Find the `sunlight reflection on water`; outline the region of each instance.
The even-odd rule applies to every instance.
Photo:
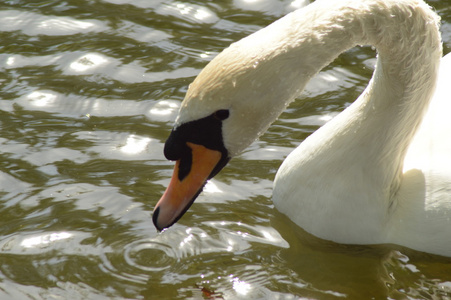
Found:
[[[121,151],[127,154],[133,155],[136,154],[143,152],[147,147],[151,141],[151,139],[146,137],[139,137],[134,135],[130,135],[127,139],[125,145],[120,148]]]
[[[100,67],[108,62],[108,60],[105,56],[95,53],[89,53],[82,56],[78,59],[70,64],[68,67],[76,72],[83,73],[89,70]]]
[[[251,288],[251,286],[250,284],[240,280],[240,279],[236,277],[231,280],[233,283],[233,289],[238,293],[236,294],[244,296],[246,295],[250,292]]]
[[[65,35],[73,35],[81,32],[98,31],[102,31],[107,28],[103,23],[97,20],[78,20],[70,17],[48,16],[17,10],[4,10],[0,12],[0,28],[4,31],[16,31],[20,30],[29,35],[50,35],[54,36]]]
[[[35,247],[43,247],[47,246],[53,242],[61,240],[67,239],[73,236],[73,234],[72,233],[64,232],[54,232],[56,233],[44,234],[39,236],[31,237],[27,238],[22,241],[20,245],[26,248]]]
[[[50,91],[35,91],[30,94],[27,97],[32,105],[39,107],[41,107],[52,106],[57,98],[56,94]]]
[[[174,2],[162,5],[156,9],[156,12],[165,15],[171,15],[175,17],[183,16],[187,20],[197,23],[216,23],[219,19],[216,14],[206,7],[194,4],[187,4],[182,2],[174,1]]]
[[[157,233],[152,224],[152,209],[170,180],[174,164],[163,156],[164,141],[168,136],[188,86],[208,61],[231,43],[249,34],[309,1],[239,0],[225,2],[121,0],[69,1],[3,1],[0,5],[0,29],[3,43],[0,47],[0,124],[3,128],[0,132],[0,299],[264,299],[335,298],[362,299],[447,298],[451,292],[451,266],[447,261],[402,249],[342,246],[319,241],[296,228],[273,209],[271,197],[274,174],[283,159],[299,142],[342,110],[363,90],[374,67],[375,51],[361,46],[346,54],[312,80],[300,100],[292,104],[270,130],[206,185],[204,191],[179,223],[162,233]],[[442,18],[445,45],[450,45],[449,6],[443,1],[434,1]]]

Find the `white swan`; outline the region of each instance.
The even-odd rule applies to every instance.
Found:
[[[183,102],[173,130],[165,146],[166,158],[177,161],[171,183],[154,210],[153,221],[158,230],[169,227],[181,217],[201,191],[205,182],[219,171],[225,164],[262,134],[294,98],[298,96],[308,81],[342,52],[356,45],[373,45],[379,51],[376,69],[367,88],[352,105],[309,137],[287,157],[276,175],[273,198],[276,208],[305,230],[321,238],[343,243],[362,244],[393,243],[440,255],[451,256],[451,107],[450,100],[451,58],[449,54],[443,61],[438,90],[428,110],[435,88],[442,50],[437,15],[421,0],[359,0],[329,1],[319,0],[306,7],[291,13],[263,29],[231,45],[208,64],[191,85]]]

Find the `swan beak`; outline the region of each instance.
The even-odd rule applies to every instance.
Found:
[[[173,174],[170,182],[165,192],[155,207],[153,214],[153,222],[156,228],[160,231],[173,225],[189,208],[201,191],[212,172],[218,164],[221,159],[222,153],[219,151],[209,149],[201,145],[187,142],[187,146],[191,149],[192,160],[190,169],[188,174],[181,179],[179,177],[180,160],[176,161]]]

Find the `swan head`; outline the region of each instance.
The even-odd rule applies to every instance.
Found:
[[[206,182],[220,171],[232,157],[239,154],[265,131],[298,93],[302,86],[297,84],[294,89],[291,77],[300,75],[292,71],[286,71],[289,53],[279,53],[280,47],[258,46],[262,39],[267,39],[269,35],[262,35],[250,40],[251,36],[233,44],[222,52],[205,67],[190,86],[182,104],[173,129],[165,145],[164,153],[167,159],[177,161],[170,184],[154,209],[153,222],[158,230],[170,227],[182,216],[198,196]]]

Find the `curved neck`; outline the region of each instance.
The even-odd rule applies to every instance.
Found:
[[[300,23],[294,20],[305,18],[302,11],[295,12],[292,17],[292,22],[305,29],[299,30],[298,45],[294,45],[293,50],[309,59],[299,59],[299,69],[309,69],[315,74],[342,52],[353,46],[369,44],[377,48],[378,54],[377,66],[369,85],[359,98],[344,113],[322,129],[318,135],[323,139],[325,134],[329,135],[328,140],[322,143],[334,143],[333,149],[346,148],[350,162],[357,160],[354,151],[349,150],[354,147],[364,154],[360,166],[372,167],[374,177],[379,178],[385,189],[391,192],[397,188],[398,183],[396,179],[400,175],[403,160],[408,146],[420,123],[434,92],[438,68],[442,51],[437,17],[423,2],[417,1],[393,0],[365,1],[356,0],[335,2],[317,1],[309,9],[308,14],[314,16],[314,22],[305,30],[306,20]],[[347,156],[344,152],[340,159],[342,164]],[[305,56],[306,49],[310,49],[310,53]]]
[[[293,70],[297,62],[297,72],[308,73],[307,79],[316,74],[343,52],[357,45],[370,45],[376,48],[378,53],[378,65],[366,92],[373,92],[372,98],[377,99],[377,103],[372,104],[382,109],[386,106],[393,110],[393,102],[408,101],[410,106],[415,106],[411,100],[418,100],[423,103],[427,102],[435,86],[436,77],[440,58],[442,56],[441,39],[438,29],[438,19],[423,1],[389,0],[366,1],[358,0],[350,1],[317,1],[302,10],[297,11],[288,16],[284,26],[291,29],[287,34],[287,43],[286,48],[290,48],[290,56],[299,56],[296,60],[288,63],[285,68]],[[380,85],[385,88],[376,89]]]
[[[379,54],[378,67],[365,93],[358,102],[367,102],[374,99],[368,109],[393,109],[398,106],[408,106],[419,112],[419,116],[414,118],[418,124],[433,90],[441,49],[436,16],[425,3],[415,0],[368,0],[326,1],[318,0],[304,8],[291,13],[259,31],[233,44],[222,52],[204,68],[189,88],[176,122],[176,126],[187,122],[205,117],[205,107],[209,107],[210,113],[220,109],[230,109],[231,117],[223,123],[224,143],[231,156],[239,154],[267,129],[272,122],[281,114],[288,104],[300,94],[309,80],[341,53],[356,45],[371,45],[377,48]],[[239,113],[252,111],[252,117]],[[423,108],[417,106],[414,102],[422,104]],[[379,85],[384,88],[375,89]],[[245,134],[241,128],[246,128]]]
[[[239,111],[254,111],[253,116],[234,121],[241,128],[246,128],[248,139],[238,140],[233,139],[238,133],[233,129],[224,135],[225,144],[232,156],[240,153],[257,137],[264,132],[286,107],[289,103],[297,97],[311,78],[343,52],[357,45],[371,45],[377,48],[379,55],[378,66],[366,93],[372,92],[372,98],[378,99],[371,104],[374,109],[386,107],[392,109],[397,106],[392,102],[407,104],[412,99],[426,106],[434,85],[438,62],[441,55],[440,37],[438,31],[436,15],[422,2],[414,0],[383,0],[365,1],[359,0],[337,1],[323,1],[319,0],[304,8],[291,13],[263,29],[231,45],[207,65],[192,84],[182,106],[191,110],[180,110],[177,124],[203,117],[201,108],[207,106],[213,109],[223,109],[224,104],[233,99],[229,109]],[[413,104],[409,105],[422,113],[423,109]],[[374,87],[379,85],[385,88],[375,91]],[[431,84],[424,84],[428,79]]]
[[[368,44],[376,47],[378,54],[377,66],[370,83],[360,97],[344,111],[305,140],[285,161],[279,170],[276,180],[287,180],[286,175],[301,183],[303,188],[296,191],[300,209],[298,223],[313,232],[321,227],[308,216],[313,215],[319,220],[332,217],[328,213],[334,212],[333,217],[343,221],[337,223],[335,230],[349,236],[349,242],[365,233],[369,242],[377,242],[382,231],[380,227],[392,205],[401,181],[402,166],[407,149],[426,111],[434,90],[442,51],[437,16],[421,1],[393,0],[324,2],[319,0],[309,8],[308,14],[313,14],[313,24],[297,37],[300,42],[294,49],[300,56],[304,49],[311,49],[307,60],[299,59],[297,67],[310,69],[312,76],[344,50],[355,45]],[[282,195],[286,191],[274,190],[274,199],[283,199],[291,195]],[[307,17],[300,10],[291,16],[293,24],[296,19]],[[312,207],[311,202],[325,210],[313,212],[307,208]]]

